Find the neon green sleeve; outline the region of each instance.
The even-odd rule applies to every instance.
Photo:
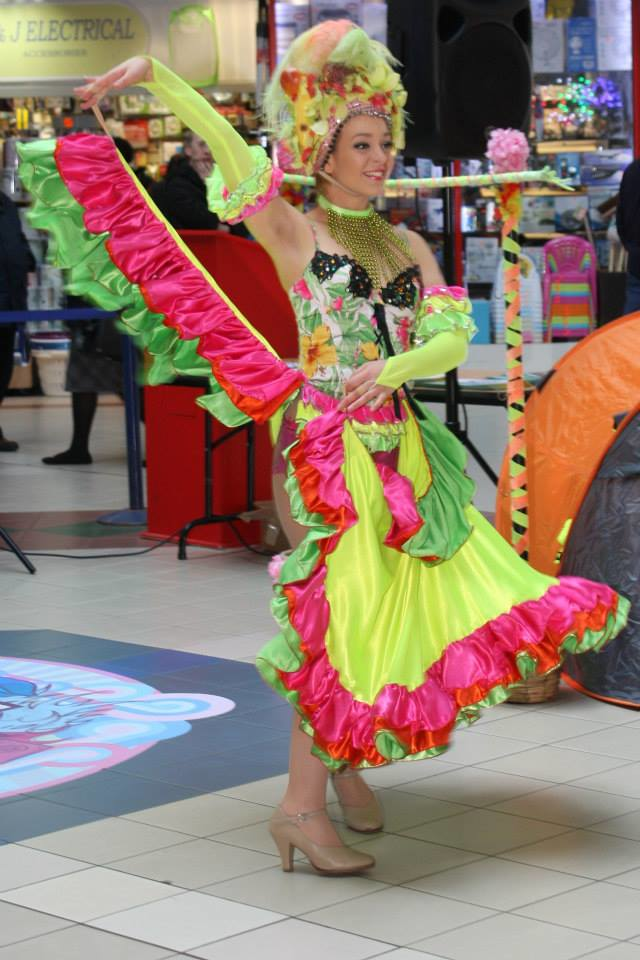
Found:
[[[415,328],[412,337],[415,348],[405,353],[389,358],[376,382],[381,385],[396,389],[407,381],[445,373],[463,363],[468,353],[467,344],[477,331],[472,316],[472,305],[464,288],[453,286],[435,285],[425,289],[416,311]]]
[[[466,337],[463,333],[444,331],[431,339],[423,346],[389,358],[376,381],[377,384],[395,389],[399,388],[405,382],[444,373],[460,365],[466,359],[468,348]]]
[[[232,191],[241,183],[251,177],[255,169],[255,154],[231,124],[207,102],[205,98],[166,66],[154,58],[147,57],[153,68],[153,81],[141,84],[171,109],[181,121],[207,142],[227,188]]]

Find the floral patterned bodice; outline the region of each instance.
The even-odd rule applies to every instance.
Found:
[[[354,370],[365,362],[388,356],[385,344],[375,316],[375,304],[384,304],[385,319],[394,353],[408,351],[421,287],[418,266],[408,267],[381,290],[374,291],[368,274],[358,263],[347,255],[326,253],[317,249],[302,277],[288,292],[295,312],[299,332],[300,366],[313,385],[324,392],[334,396],[342,395],[344,382],[348,380]]]

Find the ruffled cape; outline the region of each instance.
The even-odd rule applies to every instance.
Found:
[[[152,385],[169,381],[179,374],[210,377],[211,393],[198,401],[225,425],[234,426],[250,418],[263,423],[298,389],[304,377],[287,366],[230,301],[154,205],[107,137],[76,133],[58,141],[44,140],[19,145],[21,179],[34,201],[30,217],[33,225],[52,234],[51,261],[67,271],[66,285],[69,292],[85,297],[104,309],[120,311],[123,326],[154,359],[147,378]]]

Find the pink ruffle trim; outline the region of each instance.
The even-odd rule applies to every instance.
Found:
[[[431,296],[450,296],[457,300],[465,300],[468,296],[467,290],[465,288],[458,286],[434,285],[422,289],[422,300]]]
[[[150,310],[163,315],[165,325],[176,329],[182,339],[199,338],[197,352],[211,363],[213,374],[238,408],[259,422],[264,422],[301,383],[304,377],[270,352],[233,311],[226,300],[211,285],[204,274],[178,247],[165,224],[153,213],[119,159],[112,140],[101,136],[78,134],[60,140],[56,153],[56,160],[61,177],[74,198],[84,209],[85,227],[92,234],[108,233],[107,249],[112,260],[129,281],[138,285]]]
[[[253,204],[248,204],[243,207],[239,214],[231,218],[224,218],[227,223],[234,225],[259,212],[272,200],[277,196],[285,173],[280,169],[274,166],[272,170],[270,185],[263,195],[257,198]],[[229,192],[225,187],[223,190],[223,196],[225,200],[229,197]]]

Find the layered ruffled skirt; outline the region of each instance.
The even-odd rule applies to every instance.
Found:
[[[285,451],[292,517],[309,530],[304,540],[285,560],[274,588],[273,611],[282,631],[259,653],[258,668],[266,681],[291,702],[300,715],[302,727],[313,737],[313,750],[330,768],[375,766],[395,760],[431,757],[447,749],[456,724],[473,722],[481,708],[504,701],[512,685],[535,674],[544,674],[558,666],[565,654],[598,649],[624,626],[629,604],[607,586],[572,577],[554,579],[539,573],[524,562],[470,503],[474,484],[464,473],[465,449],[427,409],[418,419],[405,404],[402,421],[396,422],[388,406],[376,416],[362,409],[352,419],[337,411],[337,402],[307,385],[286,416],[295,422],[295,438]]]

